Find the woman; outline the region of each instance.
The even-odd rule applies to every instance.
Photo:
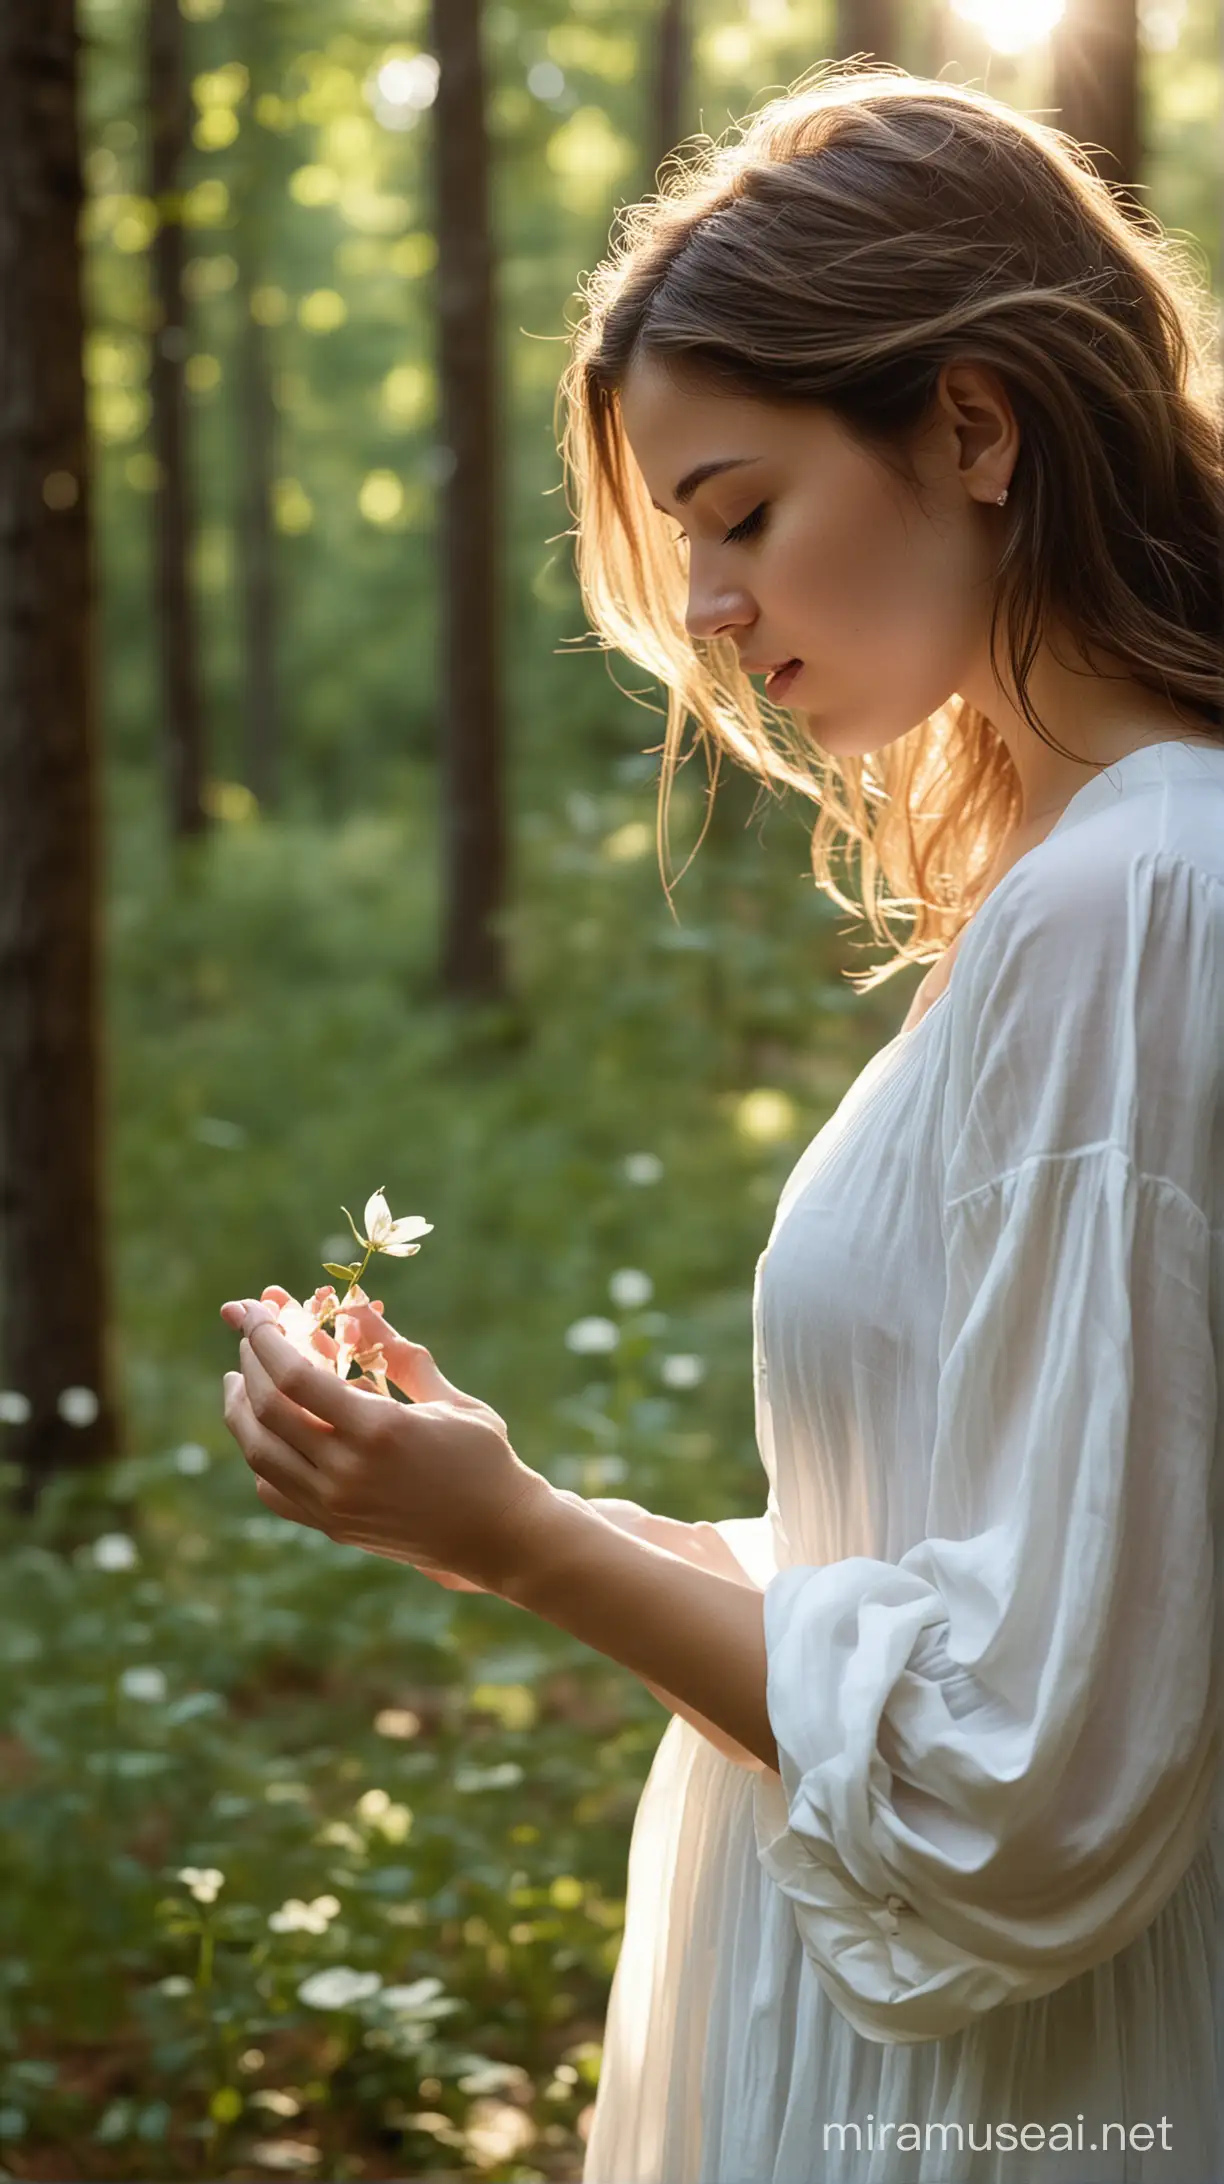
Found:
[[[633,212],[591,288],[563,386],[583,592],[598,630],[670,689],[665,782],[690,712],[717,751],[816,800],[815,878],[895,949],[872,983],[917,959],[933,963],[901,1031],[872,1060],[789,1176],[756,1278],[754,1328],[758,1439],[770,1493],[761,1520],[690,1527],[557,1493],[510,1450],[503,1421],[449,1385],[425,1353],[382,1330],[404,1407],[295,1359],[257,1304],[224,1308],[246,1334],[226,1410],[270,1507],[460,1583],[490,1586],[632,1668],[674,1708],[640,1803],[585,2184],[927,2184],[1012,2178],[1200,2184],[1223,2173],[1218,1975],[1221,1872],[1218,1573],[1224,1469],[1217,1390],[1224,1339],[1224,673],[1221,590],[1224,477],[1207,299],[1153,222],[1126,214],[1070,141],[979,93],[894,72],[823,75],[776,101]],[[828,851],[839,834],[861,847],[862,905],[837,890]],[[748,676],[761,671],[782,714],[765,720]],[[886,922],[897,906],[914,916],[903,947]]]

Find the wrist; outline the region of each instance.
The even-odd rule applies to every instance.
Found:
[[[594,1525],[605,1530],[607,1521],[599,1516],[590,1503],[573,1490],[559,1488],[540,1478],[541,1493],[524,1497],[521,1525],[510,1570],[498,1588],[505,1599],[531,1612],[546,1613],[547,1598],[573,1556],[576,1539]]]

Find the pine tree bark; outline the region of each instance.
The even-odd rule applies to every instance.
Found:
[[[278,657],[279,602],[276,539],[272,513],[279,422],[273,395],[268,331],[253,309],[253,299],[267,267],[267,197],[281,179],[274,172],[268,137],[254,117],[260,91],[274,78],[276,24],[270,21],[265,0],[248,0],[241,17],[242,45],[250,75],[243,130],[246,153],[238,189],[234,251],[238,266],[237,303],[240,316],[236,386],[241,473],[236,527],[243,635],[244,777],[263,810],[275,810],[281,801],[283,756]]]
[[[273,811],[280,803],[282,762],[277,667],[277,601],[275,541],[271,513],[277,416],[272,394],[266,332],[251,308],[253,247],[250,237],[238,239],[240,324],[238,360],[238,390],[241,472],[237,533],[243,634],[243,698],[247,782],[262,809]]]
[[[183,51],[184,24],[177,0],[147,0],[147,89],[150,152],[149,185],[159,222],[151,248],[151,273],[158,323],[153,339],[150,378],[153,443],[159,466],[159,483],[153,498],[154,546],[154,607],[160,662],[163,749],[171,831],[178,840],[201,834],[207,823],[203,799],[204,721],[197,622],[191,583],[192,496],[188,459],[185,372],[188,343],[182,280],[181,168],[190,128],[190,103]]]
[[[685,132],[686,109],[691,76],[691,52],[692,38],[689,0],[662,0],[658,18],[651,121],[650,172],[649,188],[653,189],[659,165],[676,148]]]
[[[1051,33],[1053,123],[1087,148],[1098,171],[1115,189],[1130,187],[1139,177],[1142,160],[1137,13],[1134,0],[1068,0],[1066,11]]]
[[[0,1180],[0,1385],[29,1404],[29,1419],[0,1428],[0,1450],[20,1468],[16,1506],[30,1511],[52,1474],[104,1460],[116,1451],[118,1427],[108,1352],[109,1296],[104,1240],[100,1007],[100,810],[81,273],[77,236],[82,199],[78,112],[78,53],[72,0],[9,0],[0,13],[0,538]]]
[[[896,0],[837,0],[836,15],[837,56],[847,59],[854,55],[864,55],[877,65],[893,63],[899,59],[900,27],[900,11]]]
[[[442,561],[441,762],[444,863],[440,978],[443,991],[455,999],[497,1001],[506,998],[507,968],[499,923],[508,887],[507,767],[502,659],[502,421],[499,408],[493,257],[480,0],[431,0],[431,44],[441,70],[432,130],[438,260],[437,301],[442,434],[452,467],[442,486]]]

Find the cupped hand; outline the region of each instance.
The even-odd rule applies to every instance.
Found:
[[[322,1357],[318,1365],[296,1350],[272,1322],[288,1293],[270,1284],[259,1300],[234,1301],[221,1308],[227,1324],[242,1332],[239,1372],[225,1375],[225,1421],[257,1478],[257,1492],[271,1510],[341,1542],[411,1564],[451,1589],[502,1591],[531,1560],[534,1532],[556,1492],[547,1480],[522,1463],[510,1446],[506,1421],[483,1401],[453,1386],[424,1347],[403,1338],[387,1324],[380,1302],[355,1308],[350,1317],[383,1348],[389,1378],[409,1399],[407,1405],[337,1376]]]

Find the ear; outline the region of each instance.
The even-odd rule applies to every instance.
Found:
[[[939,414],[952,438],[954,464],[970,496],[985,503],[995,503],[1001,490],[1009,484],[1019,453],[1022,437],[1002,375],[988,365],[952,361],[941,368],[937,392]]]

